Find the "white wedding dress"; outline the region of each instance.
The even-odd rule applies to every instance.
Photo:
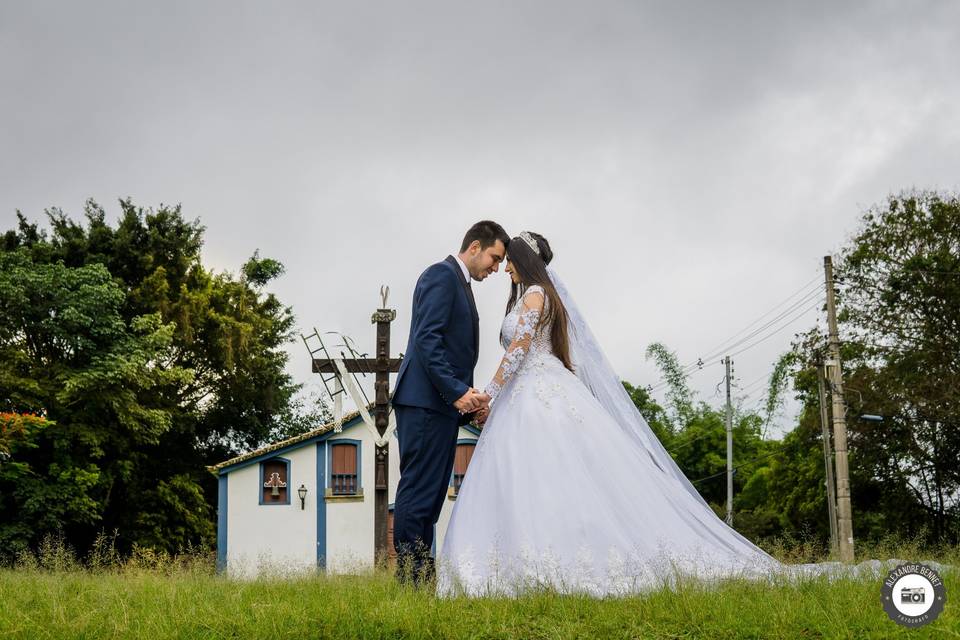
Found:
[[[549,326],[537,326],[551,304],[540,286],[530,286],[503,320],[500,339],[507,352],[488,391],[493,397],[491,409],[458,494],[437,563],[437,594],[443,596],[516,595],[530,588],[548,587],[563,593],[585,593],[596,596],[625,595],[673,584],[686,575],[708,580],[732,577],[770,578],[787,568],[723,522],[686,479],[635,408],[553,269],[548,269],[568,312],[574,375],[552,352]],[[840,562],[792,566],[792,575],[841,571]],[[876,573],[880,562],[866,567]]]

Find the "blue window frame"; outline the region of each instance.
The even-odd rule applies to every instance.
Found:
[[[327,473],[326,484],[328,495],[341,496],[358,495],[362,493],[361,455],[362,443],[359,439],[342,439],[329,440],[327,444]]]
[[[289,505],[292,485],[290,470],[291,466],[290,460],[282,457],[275,457],[259,462],[259,505]],[[276,474],[277,478],[272,477]]]

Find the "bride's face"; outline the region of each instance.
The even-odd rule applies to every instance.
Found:
[[[513,265],[509,258],[507,256],[505,271],[506,273],[510,274],[511,279],[514,284],[520,284],[521,280],[519,275]]]

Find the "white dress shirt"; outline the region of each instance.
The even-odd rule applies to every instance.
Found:
[[[471,277],[469,272],[465,264],[458,255],[454,255],[459,265],[464,277],[464,280],[469,284],[471,281]]]

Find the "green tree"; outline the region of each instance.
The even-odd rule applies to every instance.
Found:
[[[0,253],[0,378],[4,381],[2,398],[8,410],[31,411],[50,419],[51,424],[29,435],[29,445],[13,452],[0,471],[0,511],[0,545],[8,552],[36,540],[38,533],[60,530],[73,534],[100,524],[115,485],[126,481],[133,470],[127,463],[132,449],[156,444],[171,425],[171,414],[155,402],[155,389],[187,383],[192,377],[185,368],[157,366],[172,347],[173,326],[162,322],[158,314],[140,315],[126,322],[119,311],[125,295],[104,266],[97,264],[77,268],[33,262],[27,250]]]
[[[621,382],[636,407],[661,442],[672,442],[675,436],[674,427],[665,411],[653,398],[648,390],[643,387],[636,387],[626,381]]]
[[[852,419],[852,471],[865,481],[880,481],[886,490],[899,497],[907,493],[926,514],[935,539],[957,542],[960,517],[960,425],[960,198],[954,194],[912,191],[889,197],[885,203],[866,210],[861,226],[842,253],[837,272],[842,283],[840,315],[845,341],[851,344],[845,357],[853,389],[862,389],[855,402],[865,399],[885,415],[882,425]]]
[[[690,389],[686,374],[680,365],[675,353],[659,342],[648,346],[647,355],[655,360],[668,386],[666,397],[673,410],[668,412],[653,400],[645,389],[624,383],[634,402],[666,449],[705,499],[719,512],[726,512],[726,468],[727,464],[725,408],[712,406],[696,399],[696,394]],[[735,497],[744,489],[758,469],[756,463],[766,461],[779,446],[779,442],[762,440],[763,418],[752,411],[734,413],[733,432],[735,466],[739,467],[734,475]]]
[[[107,224],[103,208],[88,200],[82,225],[56,209],[48,211],[49,234],[18,212],[18,226],[2,235],[3,270],[0,301],[5,310],[0,337],[3,359],[0,369],[0,410],[38,412],[54,421],[3,464],[0,513],[5,539],[29,544],[47,532],[61,528],[78,547],[85,548],[99,529],[118,530],[121,548],[135,543],[172,550],[189,543],[212,542],[216,486],[204,466],[273,439],[315,428],[329,416],[319,398],[304,400],[287,372],[284,345],[293,338],[294,314],[264,288],[284,271],[280,262],[254,254],[236,274],[212,272],[201,263],[204,227],[184,219],[179,206],[145,210],[124,199],[117,224]]]
[[[865,212],[860,227],[843,248],[837,267],[839,323],[841,335],[854,532],[856,539],[876,539],[893,532],[914,538],[927,530],[935,540],[956,544],[960,527],[960,400],[960,197],[926,191],[900,193]],[[735,443],[735,527],[753,537],[807,531],[826,539],[829,535],[820,405],[815,363],[823,358],[825,338],[817,328],[799,336],[791,350],[776,362],[761,413],[737,413]],[[722,412],[694,399],[675,355],[662,345],[651,345],[647,354],[656,360],[668,385],[668,411],[652,409],[657,405],[643,395],[634,398],[645,414],[663,422],[656,434],[709,502],[719,509],[724,499],[725,438]],[[782,395],[790,380],[802,408],[797,424],[780,442],[764,439],[765,430],[782,408]],[[884,416],[882,423],[862,418],[865,413]]]
[[[914,538],[925,531],[936,541],[957,542],[960,483],[956,461],[960,456],[960,401],[960,222],[960,203],[956,196],[931,192],[903,192],[865,211],[860,226],[844,247],[836,269],[838,312],[845,385],[845,399],[854,534],[856,539],[876,539],[893,532]],[[789,464],[767,488],[769,505],[790,505],[785,527],[803,526],[827,536],[819,402],[814,364],[824,358],[826,338],[814,328],[796,340],[790,367],[795,389],[803,408],[797,428],[784,439]],[[862,418],[863,414],[883,415],[882,423]],[[758,497],[754,508],[766,509]]]

